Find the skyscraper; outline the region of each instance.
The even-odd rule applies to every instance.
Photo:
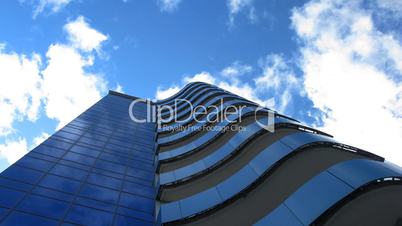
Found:
[[[106,96],[0,174],[0,225],[157,225],[161,224],[226,225],[402,225],[402,170],[379,156],[338,142],[329,135],[243,98],[214,86],[199,82],[189,84],[178,93],[164,101],[152,102],[112,91]]]

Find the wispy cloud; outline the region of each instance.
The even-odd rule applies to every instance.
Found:
[[[157,3],[159,7],[162,12],[168,12],[170,13],[176,11],[178,8],[178,6],[182,0],[157,0]]]
[[[394,0],[378,0],[374,2],[376,2],[379,8],[391,11],[397,13],[400,17],[402,14],[402,1]]]
[[[252,66],[244,64],[241,64],[238,60],[231,65],[227,67],[222,70],[221,74],[226,77],[236,77],[244,75],[249,73],[253,71],[253,70]]]
[[[252,4],[253,2],[253,0],[227,0],[227,5],[229,12],[229,25],[233,27],[234,23],[236,15],[237,15],[242,12],[248,10],[248,16],[251,22],[255,22],[257,19],[256,12],[255,14],[255,9]]]
[[[122,85],[118,84],[117,84],[115,88],[111,89],[113,90],[120,93],[125,93]]]
[[[21,2],[25,3],[29,3],[33,4],[34,8],[33,13],[33,17],[34,19],[40,14],[44,12],[56,13],[60,11],[60,10],[68,5],[73,0],[35,0],[31,1],[27,0],[21,0]]]
[[[272,95],[272,99],[273,107],[278,111],[283,113],[286,112],[288,106],[291,100],[292,96],[300,95],[301,84],[301,80],[295,74],[293,70],[293,65],[286,61],[285,57],[277,54],[270,54],[258,62],[262,70],[262,74],[254,78],[256,92],[261,93],[268,93]]]

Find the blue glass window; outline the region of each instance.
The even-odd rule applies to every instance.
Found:
[[[1,206],[10,207],[10,208],[14,206],[25,194],[24,192],[21,192],[5,188],[0,187],[0,204]]]
[[[62,217],[63,217],[69,206],[69,203],[60,201],[53,199],[48,198],[35,195],[29,195],[18,205],[17,209],[22,211],[29,212],[49,217],[58,219]]]
[[[79,134],[75,134],[62,131],[60,131],[56,133],[55,132],[54,136],[58,136],[64,138],[69,139],[73,141],[78,140],[78,139],[80,136]]]
[[[120,201],[120,205],[130,208],[131,208],[139,210],[150,213],[153,213],[154,211],[155,200],[147,198],[138,196],[137,195],[133,195],[126,193],[122,193],[121,196]]]
[[[132,217],[146,221],[150,222],[154,222],[155,218],[152,213],[148,213],[131,209],[120,206],[116,209],[116,213],[120,214],[121,215]]]
[[[74,202],[76,204],[96,209],[110,212],[114,212],[116,205],[111,203],[97,200],[90,198],[81,197],[77,197]]]
[[[119,192],[109,189],[101,187],[95,185],[85,184],[81,191],[80,190],[80,195],[86,197],[102,201],[112,203],[117,203],[118,198],[119,196]]]
[[[146,180],[139,178],[128,176],[126,174],[125,179],[125,180],[135,183],[136,183],[148,186],[152,186],[153,184],[153,180]]]
[[[103,141],[97,140],[92,138],[82,137],[81,137],[79,141],[79,143],[84,143],[88,145],[94,146],[98,148],[100,148],[104,146],[105,142]]]
[[[125,168],[126,167],[119,164],[114,163],[102,160],[97,160],[95,167],[102,169],[111,171],[116,172],[122,174],[124,174]]]
[[[149,187],[140,185],[135,183],[130,183],[132,182],[125,181],[123,185],[123,186],[122,190],[126,192],[139,195],[150,198],[154,198],[155,196],[155,192],[154,188]]]
[[[13,211],[2,223],[2,225],[7,226],[27,225],[44,226],[54,226],[58,225],[58,221],[53,220],[46,218],[32,215],[23,213],[17,211]]]
[[[28,156],[24,156],[19,160],[17,162],[18,165],[23,166],[29,168],[35,169],[43,171],[48,171],[54,164],[55,163],[51,162],[34,158]]]
[[[82,170],[75,168],[59,164],[58,164],[50,171],[53,175],[54,174],[70,178],[78,180],[83,180],[87,175],[88,174],[87,171]]]
[[[86,156],[79,154],[77,154],[72,152],[68,152],[63,158],[67,160],[73,161],[79,163],[86,165],[93,165],[95,161],[95,158],[89,157],[90,156]]]
[[[42,177],[43,173],[38,171],[17,166],[18,165],[13,165],[5,170],[1,175],[5,177],[24,182],[34,184]]]
[[[124,226],[140,225],[143,226],[151,226],[155,224],[148,222],[147,222],[133,218],[124,216],[116,215],[115,225]]]
[[[48,145],[54,147],[56,147],[60,149],[67,150],[72,146],[72,143],[64,141],[63,139],[57,139],[52,137],[43,142],[43,144]]]
[[[111,177],[118,179],[122,179],[125,177],[123,176],[125,175],[114,172],[106,170],[95,168],[93,168],[92,171],[94,173],[100,174]]]
[[[127,175],[139,178],[142,178],[148,180],[153,180],[154,178],[154,173],[152,172],[148,172],[143,170],[127,167]]]
[[[94,157],[96,158],[100,153],[101,152],[92,148],[79,145],[74,145],[71,149],[72,152],[74,152],[85,155],[90,155],[88,156]]]
[[[6,178],[1,178],[0,176],[0,185],[4,187],[11,188],[13,189],[26,191],[30,190],[33,186],[33,185],[25,183],[12,180],[10,180]]]
[[[9,210],[10,209],[0,207],[0,219],[4,219],[3,218],[7,213]]]
[[[48,175],[38,184],[45,187],[52,188],[57,190],[66,192],[70,193],[74,193],[79,189],[80,183],[80,182],[65,178],[64,178],[57,176],[52,175]]]
[[[90,226],[107,226],[112,225],[113,215],[111,213],[81,206],[75,205],[73,205],[65,220],[73,223]]]
[[[44,187],[36,186],[32,192],[34,194],[36,194],[49,197],[68,202],[73,200],[74,198],[74,196],[70,194],[64,192],[60,192],[52,189],[49,189]]]
[[[120,189],[122,182],[122,180],[121,180],[107,176],[101,174],[91,173],[87,179],[87,182],[90,183],[107,187],[114,189]]]
[[[40,153],[42,154],[49,155],[54,157],[59,158],[65,153],[65,151],[61,149],[57,149],[59,148],[43,145],[41,145],[39,146],[32,151]]]
[[[59,159],[48,155],[42,154],[38,152],[30,151],[32,152],[30,152],[26,155],[24,156],[28,156],[33,157],[39,159],[45,160],[51,162],[57,162],[58,160]]]

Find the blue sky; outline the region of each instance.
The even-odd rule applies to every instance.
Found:
[[[3,0],[0,5],[0,170],[6,167],[107,93],[108,89],[118,90],[134,96],[153,98],[164,98],[173,94],[189,81],[203,81],[212,83],[284,113],[332,134],[340,141],[377,153],[398,164],[402,164],[402,40],[401,36],[402,2],[397,0],[357,1],[325,0],[298,1],[286,0],[124,0]]]

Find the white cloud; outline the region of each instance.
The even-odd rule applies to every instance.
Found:
[[[35,18],[41,13],[48,9],[51,11],[49,12],[55,13],[59,11],[64,7],[68,5],[72,0],[36,0],[34,4],[35,4],[35,6],[33,14],[33,18]]]
[[[46,115],[50,118],[59,121],[58,129],[69,122],[94,103],[101,98],[102,93],[106,91],[107,84],[100,75],[87,72],[86,68],[92,66],[95,58],[92,54],[93,50],[99,52],[103,42],[107,40],[107,36],[96,30],[89,25],[81,15],[77,19],[66,24],[64,28],[67,32],[70,43],[66,44],[61,44],[57,43],[50,46],[46,55],[48,60],[47,66],[42,72]],[[77,51],[82,49],[83,53]]]
[[[123,87],[119,84],[117,84],[115,88],[112,90],[116,90],[115,91],[120,93],[124,93]]]
[[[6,44],[4,43],[0,43],[0,53],[2,51],[6,48]]]
[[[49,137],[50,137],[50,134],[46,133],[47,132],[42,132],[41,134],[33,139],[33,144],[31,148],[35,148],[36,147],[44,141]]]
[[[262,69],[262,75],[255,78],[254,79],[256,90],[260,93],[271,93],[273,97],[272,96],[273,105],[270,106],[282,113],[286,112],[286,109],[291,99],[291,93],[295,94],[300,92],[301,87],[300,85],[301,81],[297,78],[292,69],[285,60],[283,56],[275,54],[270,54],[264,59],[259,62]]]
[[[402,77],[401,62],[402,45],[390,35],[382,33],[374,26],[370,10],[364,9],[361,5],[361,1],[341,1],[323,0],[321,1],[313,1],[293,11],[292,20],[293,26],[302,43],[300,66],[304,74],[304,87],[309,98],[313,101],[315,106],[325,113],[323,117],[324,124],[321,129],[334,135],[339,140],[373,152],[402,165],[402,87],[400,82]]]
[[[175,86],[164,89],[162,87],[158,87],[155,95],[155,99],[160,100],[162,100],[174,95],[175,94],[180,91],[181,87]]]
[[[0,145],[1,151],[0,156],[7,159],[10,164],[27,152],[27,141],[24,137],[13,141],[7,137],[14,132],[13,124],[16,120],[23,121],[27,119],[33,121],[37,119],[39,111],[43,105],[47,117],[56,120],[59,128],[63,126],[81,113],[101,98],[102,94],[106,92],[106,84],[101,75],[88,72],[88,68],[93,65],[95,58],[93,51],[99,51],[104,38],[99,38],[101,33],[90,27],[81,16],[75,21],[64,26],[70,36],[74,37],[70,43],[63,44],[57,43],[50,45],[46,54],[46,63],[42,63],[40,55],[33,53],[31,57],[11,52],[5,52],[4,44],[0,52],[0,136],[5,137],[5,143]],[[45,138],[49,134],[43,133],[41,136],[33,139],[34,144]],[[85,23],[78,25],[71,25],[71,23]]]
[[[252,6],[253,0],[227,0],[227,6],[229,10],[229,25],[233,26],[232,25],[234,24],[235,16],[244,10],[248,9],[249,11],[249,19],[253,22],[255,22],[257,19],[255,12],[255,8]]]
[[[101,93],[105,91],[105,82],[97,75],[86,72],[85,68],[91,66],[93,62],[87,59],[74,49],[68,46],[59,44],[55,44],[50,46],[46,55],[48,59],[48,66],[42,71],[43,77],[43,86],[45,98],[45,106],[46,114],[49,118],[59,120],[59,124],[58,128],[62,127],[81,113],[94,103],[101,98]]]
[[[223,69],[221,73],[223,76],[230,77],[236,77],[241,76],[248,73],[252,72],[253,69],[252,66],[248,65],[244,65],[237,61],[232,64],[232,65],[227,67]]]
[[[178,6],[181,1],[182,0],[158,0],[158,4],[161,11],[166,12],[175,12],[173,11],[177,10]]]
[[[164,99],[169,97],[173,95],[179,91],[186,84],[193,82],[203,82],[215,85],[219,87],[241,96],[248,99],[260,104],[264,106],[271,107],[273,106],[273,99],[268,99],[264,100],[258,97],[256,90],[256,88],[251,85],[242,82],[235,77],[228,79],[228,77],[224,76],[221,77],[212,75],[208,72],[203,72],[190,76],[185,76],[182,80],[182,87],[176,86],[177,85],[164,89],[159,86],[155,95],[156,99]]]
[[[377,0],[376,2],[380,8],[388,10],[395,12],[402,13],[402,1],[398,0]]]
[[[15,141],[11,141],[7,140],[4,144],[0,144],[0,156],[6,159],[9,164],[13,164],[15,162],[28,152],[27,141],[23,138],[19,138],[19,139]]]
[[[263,75],[255,78],[256,87],[260,89],[266,89],[273,88],[277,89],[283,85],[294,85],[297,83],[297,79],[294,74],[290,66],[288,66],[284,59],[281,55],[273,54],[269,54],[264,60],[260,60],[260,64],[262,68]]]
[[[235,79],[234,81],[233,79],[230,81],[220,81],[215,84],[216,85],[221,88],[227,90],[231,92],[247,99],[255,102],[263,106],[270,107],[272,107],[273,101],[271,98],[266,100],[259,98],[255,88],[247,83],[240,82],[240,81]]]
[[[0,156],[5,159],[6,159],[9,164],[13,164],[14,163],[26,154],[28,153],[29,149],[33,149],[45,140],[50,136],[48,133],[43,132],[38,136],[33,139],[33,143],[31,147],[28,149],[28,147],[26,139],[21,137],[15,140],[8,140],[7,138],[4,144],[0,144]]]
[[[41,62],[40,55],[34,54],[30,57],[12,52],[7,53],[0,49],[0,128],[0,136],[4,136],[10,134],[13,130],[12,124],[16,120],[21,121],[25,119],[35,121],[38,115],[38,112],[42,95],[40,87],[42,81],[39,73],[39,69]]]
[[[216,83],[216,79],[208,72],[202,72],[192,76],[187,76],[183,79],[185,83],[196,82],[203,82],[211,84],[215,84]]]
[[[63,27],[68,34],[68,38],[72,45],[74,47],[83,51],[88,52],[95,50],[99,51],[102,43],[108,39],[108,37],[100,32],[90,27],[88,23],[86,22],[84,17],[80,16],[75,20],[68,23]]]

